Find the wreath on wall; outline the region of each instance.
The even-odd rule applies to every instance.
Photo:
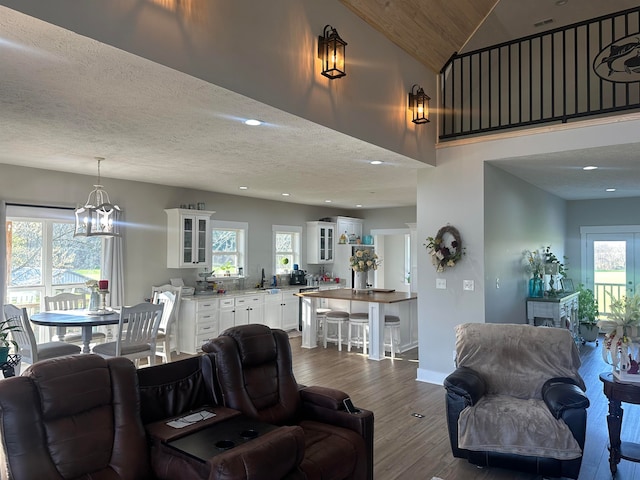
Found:
[[[427,242],[425,245],[429,254],[431,255],[433,265],[435,266],[437,272],[442,272],[448,267],[450,268],[455,266],[466,252],[462,244],[459,231],[455,227],[449,226],[445,226],[439,229],[435,237],[427,237]]]

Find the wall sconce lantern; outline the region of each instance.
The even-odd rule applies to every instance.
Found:
[[[323,36],[319,36],[318,45],[318,56],[322,62],[322,69],[321,74],[330,79],[334,79],[342,77],[346,75],[345,68],[345,48],[347,43],[341,39],[337,32],[337,30],[329,25],[324,26]]]
[[[98,181],[94,186],[94,190],[90,192],[87,201],[84,206],[78,207],[75,211],[75,227],[74,236],[82,236],[87,237],[94,236],[117,237],[121,236],[120,229],[121,216],[122,212],[118,205],[111,204],[108,194],[103,188],[101,184],[100,169],[100,162],[105,159],[101,157],[96,157],[98,164]]]
[[[408,100],[409,108],[412,112],[412,122],[418,124],[429,123],[429,102],[430,98],[418,84],[414,84],[408,96]]]

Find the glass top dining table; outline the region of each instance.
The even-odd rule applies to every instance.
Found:
[[[77,326],[82,328],[82,353],[89,353],[93,327],[118,324],[120,315],[118,311],[114,310],[109,313],[97,313],[82,309],[76,309],[74,310],[57,310],[41,312],[31,315],[30,320],[36,325],[56,327],[56,332],[59,338],[63,338],[67,327]]]

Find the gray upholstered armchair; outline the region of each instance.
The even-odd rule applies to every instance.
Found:
[[[580,360],[577,348],[569,331],[564,329],[508,324],[464,324],[456,327],[456,347],[457,369],[445,379],[447,416],[450,440],[453,455],[480,466],[493,466],[530,472],[547,477],[578,478],[582,457],[586,428],[586,412],[589,402],[584,392],[585,385],[578,372]]]

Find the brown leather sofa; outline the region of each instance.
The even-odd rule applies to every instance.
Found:
[[[2,446],[1,478],[14,480],[65,479],[143,480],[152,478],[149,466],[149,458],[145,433],[140,417],[135,368],[130,360],[122,358],[104,359],[96,355],[76,355],[45,360],[31,365],[22,376],[0,380],[0,422]]]
[[[293,374],[290,343],[286,332],[263,325],[251,324],[230,328],[203,346],[204,351],[214,356],[213,367],[213,382],[219,403],[260,421],[278,425],[299,425],[304,432],[305,448],[301,469],[308,479],[348,479],[361,480],[373,478],[373,413],[360,408],[356,413],[348,413],[343,402],[349,396],[345,393],[331,388],[315,387],[303,387],[298,385]]]
[[[240,412],[215,405],[211,381],[212,362],[209,356],[204,355],[137,370],[142,420],[148,433],[152,471],[158,480],[190,479],[229,480],[269,480],[273,479],[302,480],[306,478],[299,467],[303,457],[304,447],[304,435],[299,427],[285,427],[266,433],[246,444],[240,445],[204,461],[199,461],[168,446],[167,442],[185,437],[217,422],[237,418]],[[181,417],[192,412],[198,412],[204,409],[215,412],[217,416],[176,430],[166,426],[167,420]]]
[[[205,355],[137,370],[130,360],[122,358],[105,359],[96,355],[77,355],[36,362],[22,376],[0,380],[0,478],[14,480],[52,479],[97,480],[150,480],[154,479],[209,480],[297,480],[319,478],[303,470],[303,462],[316,447],[304,446],[309,434],[302,425],[273,426],[261,436],[204,460],[198,460],[171,447],[168,443],[214,426],[207,431],[217,431],[214,424],[244,418],[239,411],[219,405],[214,394],[221,390],[215,383],[213,355]],[[353,463],[353,452],[364,450],[367,466],[372,458],[372,415],[366,412],[352,416],[340,411],[341,405],[323,395],[324,389],[318,389],[316,401],[307,408],[320,410],[318,415],[336,416],[360,434],[344,433],[355,443],[346,452],[329,449],[339,462]],[[177,429],[166,426],[167,422],[203,410],[213,411],[217,416]],[[331,436],[332,425],[317,427],[317,435]],[[322,478],[339,479],[357,477],[334,474]],[[370,435],[370,448],[363,447],[365,433]],[[322,463],[324,454],[320,452],[316,460]],[[314,396],[312,388],[306,395]]]

